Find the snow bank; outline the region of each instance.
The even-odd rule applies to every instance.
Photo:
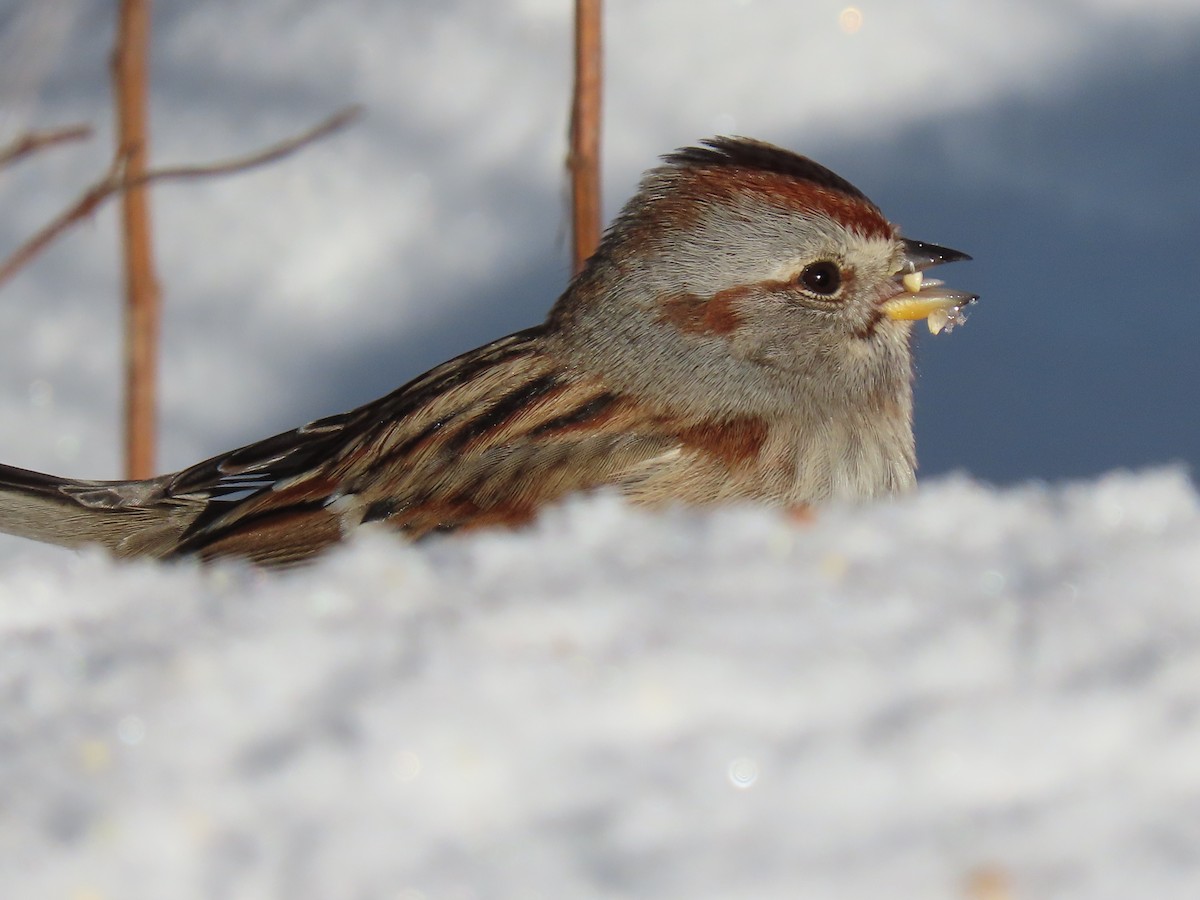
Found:
[[[0,579],[0,879],[7,897],[141,898],[800,897],[1195,897],[1200,867],[1200,500],[1182,471],[1162,471],[1077,485],[996,491],[964,479],[938,480],[903,502],[827,512],[806,526],[757,509],[646,516],[604,497],[568,504],[523,533],[487,533],[414,547],[374,533],[307,570],[279,575],[238,568],[114,564],[98,556],[10,555]]]

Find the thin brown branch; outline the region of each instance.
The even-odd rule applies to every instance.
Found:
[[[85,190],[75,202],[32,236],[12,253],[0,266],[0,286],[4,283],[71,226],[87,217],[119,190],[119,175],[114,166],[113,171]]]
[[[124,183],[125,188],[158,181],[177,180],[238,173],[279,160],[347,126],[362,114],[362,106],[354,105],[341,110],[312,128],[293,137],[246,155],[212,163],[158,168],[148,172],[136,179],[129,179]]]
[[[91,136],[93,128],[83,124],[29,131],[0,149],[0,169],[11,165],[30,155],[48,147],[64,143],[83,140]]]
[[[148,191],[142,180],[148,168],[147,97],[152,0],[120,0],[117,35],[112,67],[117,118],[117,144],[114,156],[122,161],[126,188],[122,193],[122,244],[125,278],[125,410],[124,423],[126,478],[135,479],[153,476],[156,441],[158,348],[161,315],[160,294],[154,263]]]
[[[573,259],[574,271],[578,272],[599,243],[602,223],[600,181],[601,100],[602,94],[602,0],[576,0],[575,15],[575,76],[571,120],[570,150],[568,160],[572,186]]]
[[[361,112],[361,107],[354,106],[341,111],[309,130],[254,153],[206,164],[157,168],[146,172],[134,182],[125,176],[121,160],[117,158],[108,173],[84,191],[75,202],[27,240],[0,265],[0,286],[5,283],[71,226],[85,219],[106,201],[130,188],[165,180],[177,180],[239,173],[285,157],[350,124]]]

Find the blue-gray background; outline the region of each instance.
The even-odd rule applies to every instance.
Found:
[[[857,183],[910,235],[966,250],[976,261],[945,269],[947,281],[983,295],[967,326],[948,336],[920,336],[917,429],[923,476],[959,469],[990,481],[1075,478],[1121,467],[1200,462],[1197,259],[1200,234],[1200,11],[1195,3],[955,4],[936,1],[861,4],[862,28],[848,34],[842,3],[609,3],[605,211],[612,216],[658,153],[720,131],[762,137],[811,155]],[[159,266],[167,303],[163,375],[163,468],[171,468],[379,395],[456,352],[539,320],[566,282],[564,155],[570,4],[561,1],[321,4],[282,0],[246,5],[214,2],[159,6],[155,27],[154,154],[163,163],[209,159],[244,151],[302,129],[346,101],[366,102],[369,117],[354,130],[281,164],[238,178],[155,190]],[[108,212],[70,235],[1,292],[0,460],[79,475],[118,476],[119,290],[113,215]],[[0,3],[5,140],[26,127],[80,119],[96,123],[101,133],[88,147],[57,150],[0,179],[2,247],[31,232],[105,165],[105,66],[110,31],[108,4],[56,0],[43,4]]]

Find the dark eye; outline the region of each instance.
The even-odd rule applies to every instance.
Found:
[[[829,296],[835,294],[841,286],[842,278],[838,265],[834,261],[824,260],[809,264],[801,272],[798,277],[798,281],[806,290],[821,296]]]

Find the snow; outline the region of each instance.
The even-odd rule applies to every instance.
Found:
[[[30,897],[863,897],[1193,897],[1200,882],[1200,496],[1178,469],[1055,487],[1032,485],[1001,491],[953,476],[896,502],[829,510],[807,524],[754,508],[647,515],[606,496],[571,502],[520,533],[490,532],[413,546],[374,532],[303,571],[271,575],[234,566],[119,564],[85,553],[54,569],[17,555],[0,581],[0,792],[5,894]]]

